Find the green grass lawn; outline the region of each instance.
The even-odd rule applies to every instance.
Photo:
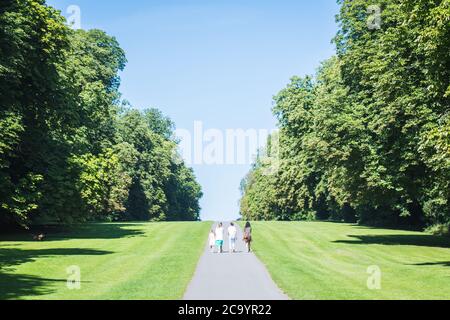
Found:
[[[254,222],[253,228],[255,254],[265,263],[275,282],[293,299],[450,299],[450,239],[429,235],[424,233],[370,228],[348,224],[313,222]],[[381,290],[369,290],[367,285],[368,275],[367,270],[369,266],[378,266],[381,270]]]
[[[44,242],[31,241],[30,235],[0,236],[0,299],[164,299],[181,299],[193,275],[199,258],[205,246],[210,223],[118,223],[116,224],[90,224],[79,227],[70,232],[50,234]],[[71,290],[67,289],[67,266],[80,266],[81,274],[81,290]]]

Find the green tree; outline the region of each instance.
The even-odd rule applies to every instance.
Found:
[[[59,12],[45,4],[45,0],[11,0],[0,3],[0,224],[18,223],[25,227],[32,223],[70,223],[96,219],[109,220],[126,219],[159,220],[173,219],[196,220],[199,216],[201,191],[191,170],[174,160],[177,144],[173,136],[174,123],[157,109],[146,110],[142,113],[135,110],[122,111],[119,88],[120,80],[118,73],[125,67],[126,58],[116,39],[99,30],[71,30]]]
[[[63,19],[56,10],[46,6],[43,0],[13,0],[1,2],[0,7],[0,94],[1,111],[0,115],[2,146],[1,154],[0,216],[7,221],[16,221],[25,225],[31,212],[36,210],[42,194],[40,188],[46,169],[39,160],[46,152],[51,130],[64,130],[66,117],[61,113],[65,105],[62,92],[62,84],[59,77],[58,63],[64,56],[64,51],[68,46],[68,31]]]
[[[242,202],[244,214],[261,218],[261,212],[273,210],[275,219],[325,218],[351,220],[356,219],[362,223],[419,227],[429,224],[450,224],[449,195],[449,148],[448,131],[450,64],[449,51],[450,9],[449,0],[386,0],[380,1],[340,0],[341,10],[337,20],[341,27],[334,41],[337,47],[337,56],[323,63],[314,77],[293,78],[290,84],[275,97],[274,112],[279,121],[280,133],[281,167],[273,179],[258,175],[259,165],[255,166],[249,175]],[[368,23],[371,18],[370,5],[379,6],[381,16],[379,28],[369,28]],[[277,205],[273,206],[262,200],[263,197],[276,199]],[[269,190],[279,191],[275,197],[268,194]]]

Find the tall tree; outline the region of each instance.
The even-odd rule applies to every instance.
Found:
[[[59,12],[45,4],[44,0],[11,0],[0,3],[0,224],[18,223],[26,227],[31,223],[69,223],[96,219],[195,220],[199,217],[199,200],[201,192],[192,171],[180,163],[175,163],[176,143],[173,136],[174,123],[157,109],[151,109],[141,112],[134,110],[122,111],[119,88],[120,80],[118,73],[125,67],[126,58],[116,39],[99,30],[71,30]]]
[[[246,184],[243,200],[244,209],[252,208],[255,197],[250,197],[246,194],[267,194],[267,182],[275,179],[276,183],[271,189],[279,191],[276,196],[277,204],[272,215],[277,219],[326,218],[353,220],[353,216],[362,223],[419,227],[430,224],[450,224],[449,156],[448,119],[450,104],[449,96],[450,66],[449,45],[450,19],[450,2],[446,0],[386,0],[380,1],[340,0],[341,9],[338,19],[340,29],[335,39],[337,56],[325,62],[314,77],[294,78],[289,85],[276,96],[274,112],[279,120],[280,132],[281,168],[274,178],[262,178],[263,182]],[[378,15],[376,28],[370,27],[374,12]],[[248,177],[257,178],[258,165]],[[253,212],[247,213],[260,218],[261,213]]]

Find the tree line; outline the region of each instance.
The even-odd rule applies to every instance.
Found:
[[[115,38],[100,30],[71,30],[60,12],[47,5],[44,0],[7,0],[0,3],[0,224],[27,226],[38,223],[72,223],[95,220],[141,220],[145,221],[180,220],[199,220],[199,202],[202,192],[192,170],[186,166],[177,154],[177,142],[173,135],[174,124],[157,109],[136,110],[121,99],[119,88],[120,80],[118,73],[125,68],[126,57]]]
[[[333,41],[337,48],[336,56],[322,63],[314,76],[294,77],[289,84],[274,97],[273,111],[278,120],[279,132],[275,143],[268,144],[242,182],[241,215],[247,220],[277,220],[326,219],[396,227],[422,228],[430,225],[433,231],[448,232],[450,219],[450,0],[339,0],[340,12],[336,18],[340,28]],[[368,28],[372,13],[366,9],[372,4],[380,7],[380,28]],[[264,160],[268,157],[277,157],[279,164],[274,174],[268,174],[271,162]]]

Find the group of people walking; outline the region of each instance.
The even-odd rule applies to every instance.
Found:
[[[218,253],[223,253],[223,249],[225,232],[224,228],[223,223],[218,223],[215,229],[211,230],[209,237],[209,243],[211,252],[214,253],[216,247]],[[232,221],[227,229],[227,234],[229,242],[229,247],[230,253],[236,253],[237,231],[237,227]],[[244,229],[243,240],[246,246],[247,252],[251,252],[251,247],[252,237],[251,233],[252,231],[251,227],[250,222],[247,222]]]

